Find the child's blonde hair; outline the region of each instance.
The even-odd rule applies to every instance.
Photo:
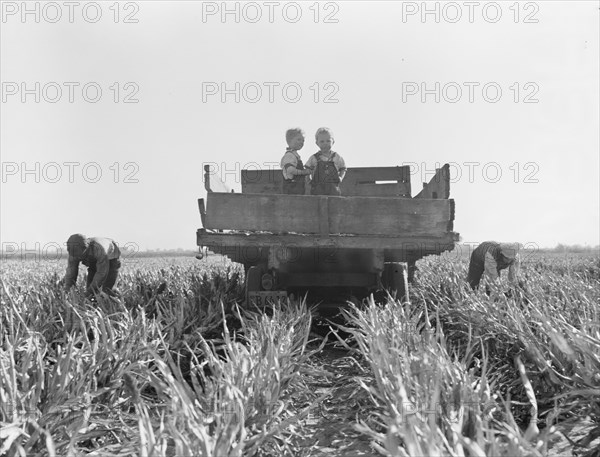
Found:
[[[331,138],[333,141],[334,137],[332,130],[326,127],[322,127],[318,129],[315,135],[315,139],[317,139],[318,135],[323,134],[328,134]]]
[[[302,129],[298,128],[291,128],[286,131],[286,142],[289,144],[292,139],[300,135],[304,137],[305,135],[304,131]]]

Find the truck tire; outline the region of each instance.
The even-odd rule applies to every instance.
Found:
[[[252,266],[247,269],[245,280],[245,300],[247,307],[249,304],[249,292],[255,292],[261,290],[261,278],[263,273],[263,269],[259,266]]]
[[[390,294],[403,302],[408,301],[408,265],[404,262],[390,262],[384,264],[384,270],[382,276],[382,281],[383,285],[390,293]]]

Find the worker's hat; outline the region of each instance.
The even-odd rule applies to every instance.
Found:
[[[86,237],[82,234],[73,234],[68,238],[67,243],[67,248],[68,252],[70,252],[77,248],[81,248],[82,246],[85,250],[85,243]]]
[[[511,260],[515,259],[519,253],[521,246],[519,243],[501,243],[500,245],[501,253],[507,258]]]

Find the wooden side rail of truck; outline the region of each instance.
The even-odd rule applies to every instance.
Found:
[[[260,305],[270,298],[307,294],[312,303],[342,304],[347,300],[361,299],[373,292],[387,287],[401,294],[407,293],[406,279],[413,279],[416,261],[427,255],[437,255],[453,249],[459,237],[453,230],[454,201],[449,198],[449,165],[444,165],[415,197],[411,198],[409,167],[349,168],[341,186],[342,196],[285,195],[281,193],[282,174],[280,170],[245,170],[241,173],[242,193],[232,193],[206,169],[205,184],[208,192],[206,202],[202,198],[198,202],[203,227],[197,231],[197,244],[244,265],[246,273],[246,299]]]

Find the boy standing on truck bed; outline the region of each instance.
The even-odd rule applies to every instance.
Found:
[[[304,146],[304,132],[298,128],[293,128],[286,131],[286,139],[288,146],[286,152],[281,160],[282,173],[284,178],[282,188],[283,194],[300,195],[305,195],[305,188],[306,176],[310,174],[310,170],[306,170],[298,152]]]
[[[327,128],[319,128],[315,135],[317,145],[321,149],[317,153],[311,156],[307,162],[306,168],[311,170],[311,195],[341,195],[339,185],[346,173],[346,168],[344,160],[339,154],[330,149],[334,143],[333,133]]]
[[[74,234],[67,239],[68,265],[64,280],[67,291],[76,284],[80,262],[88,267],[86,294],[91,295],[95,292],[102,290],[110,295],[114,294],[113,288],[116,282],[121,264],[119,259],[120,255],[120,251],[116,243],[112,239],[98,237],[88,238],[80,234]]]
[[[485,273],[489,280],[494,281],[498,280],[501,270],[508,268],[508,280],[512,283],[516,282],[520,264],[519,247],[518,243],[513,244],[499,243],[491,241],[482,242],[471,254],[467,280],[472,289],[476,289],[479,285],[482,276]]]

